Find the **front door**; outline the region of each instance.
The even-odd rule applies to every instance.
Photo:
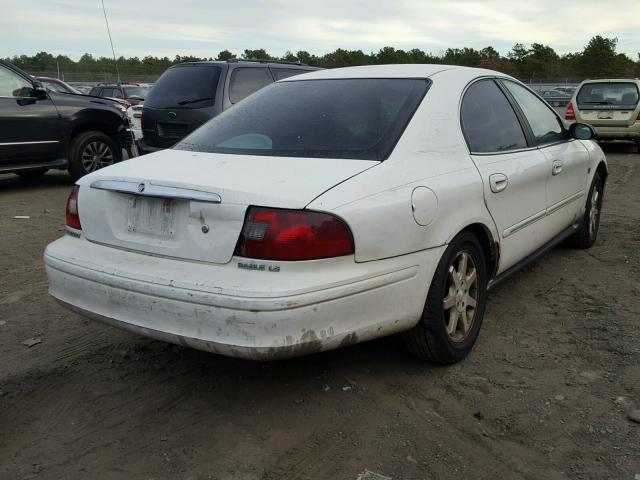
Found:
[[[40,100],[33,97],[33,82],[3,65],[0,65],[0,166],[19,166],[23,163],[37,163],[37,161],[54,159],[60,150],[61,134],[61,124],[57,110],[50,98]]]
[[[511,81],[504,80],[503,84],[511,94],[525,116],[539,150],[548,161],[549,176],[546,189],[547,217],[545,224],[551,235],[557,235],[581,218],[586,200],[589,162],[589,154],[580,141],[572,140],[557,113],[533,93],[524,87]]]

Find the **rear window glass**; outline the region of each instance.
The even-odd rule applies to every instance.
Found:
[[[269,84],[273,82],[273,78],[267,68],[236,68],[233,72],[231,78],[229,90],[229,98],[232,103],[236,103]]]
[[[470,86],[465,94],[462,104],[461,116],[463,131],[471,152],[476,153],[484,153],[503,152],[526,148],[527,142],[523,130],[515,113],[508,100],[493,80],[481,80]]]
[[[202,66],[180,66],[168,69],[158,80],[148,94],[145,100],[145,106],[156,108],[201,108],[214,105],[215,99],[215,94],[222,68],[215,66]]]
[[[326,79],[325,80],[289,81],[270,85],[210,121],[187,137],[174,148],[186,150],[252,155],[383,160],[388,157],[427,90],[429,81],[422,79]]]
[[[281,80],[293,76],[309,72],[310,70],[297,69],[285,68],[272,68],[274,75],[276,80]]]
[[[589,83],[582,86],[577,96],[577,101],[579,105],[602,105],[617,106],[633,108],[637,105],[639,96],[636,84],[628,82],[604,82],[602,83]]]
[[[125,91],[128,98],[136,97],[137,98],[141,99],[145,99],[148,93],[148,88],[140,86],[133,86],[131,87],[123,87]]]

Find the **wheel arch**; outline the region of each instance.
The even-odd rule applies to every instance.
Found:
[[[596,172],[600,177],[603,183],[603,189],[606,184],[606,182],[608,175],[608,169],[606,164],[604,161],[600,161],[596,168]]]
[[[485,224],[478,222],[467,225],[461,229],[453,238],[464,232],[468,232],[474,235],[478,240],[483,250],[487,263],[487,272],[489,280],[495,277],[498,270],[500,254],[500,245],[499,241],[495,240],[494,236],[490,230]]]
[[[83,133],[94,131],[102,133],[110,137],[119,147],[121,143],[118,130],[114,126],[107,123],[91,121],[92,122],[84,122],[80,123],[73,128],[70,134],[70,142],[79,135]]]

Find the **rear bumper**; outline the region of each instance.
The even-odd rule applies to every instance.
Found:
[[[139,150],[141,150],[141,153],[151,153],[167,149],[163,147],[158,147],[149,145],[145,140],[144,136],[141,135],[143,135],[143,131],[140,131],[141,138],[140,136],[137,140]]]
[[[637,122],[629,126],[594,126],[597,133],[597,137],[601,139],[622,139],[635,140],[640,139],[640,122]]]
[[[246,260],[235,258],[226,265],[204,264],[150,256],[98,245],[81,238],[67,236],[47,246],[44,256],[50,294],[65,306],[88,317],[149,337],[229,356],[260,360],[290,357],[331,349],[409,329],[419,320],[433,272],[445,247],[441,247],[387,260],[358,264],[350,257],[308,262],[279,262],[280,272],[246,270],[238,267],[238,263]]]

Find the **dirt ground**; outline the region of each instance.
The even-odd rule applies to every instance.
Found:
[[[27,182],[8,174],[0,178],[0,479],[354,479],[366,469],[396,479],[596,479],[635,480],[640,472],[640,426],[626,416],[631,408],[640,408],[640,157],[629,144],[606,145],[610,167],[599,240],[589,252],[557,247],[491,293],[482,333],[474,351],[466,361],[449,368],[437,368],[411,358],[395,337],[307,357],[271,363],[256,363],[226,358],[142,338],[82,318],[62,308],[49,297],[41,256],[46,244],[62,235],[65,199],[73,182],[64,173],[50,173],[38,181]],[[30,348],[21,343],[35,336],[43,342]]]

